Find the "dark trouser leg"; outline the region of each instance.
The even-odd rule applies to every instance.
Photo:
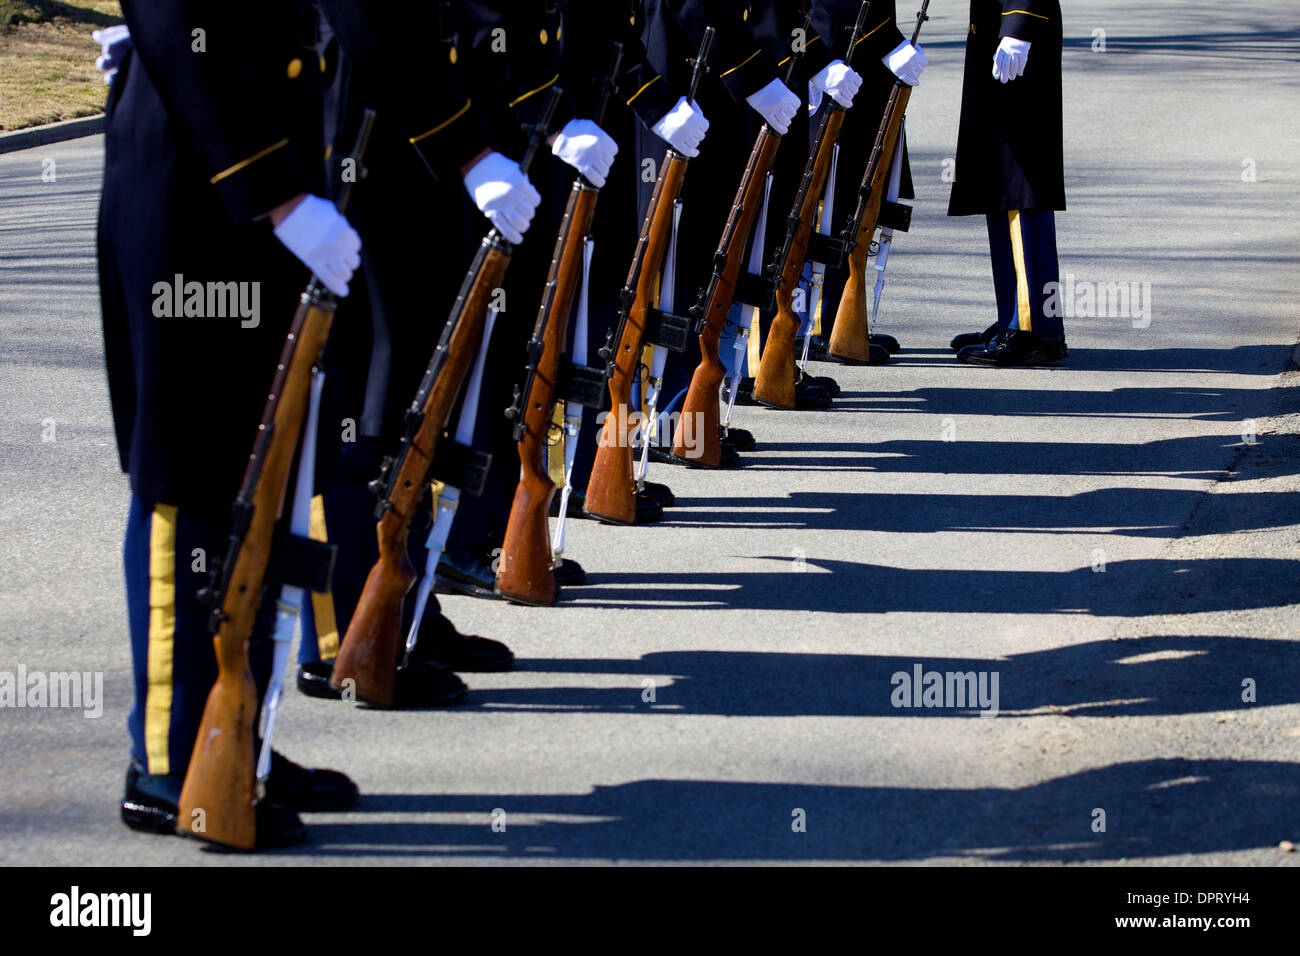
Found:
[[[1064,335],[1060,315],[1051,315],[1045,307],[1049,294],[1049,286],[1059,280],[1054,214],[1051,210],[1014,210],[987,215],[991,257],[998,311],[998,323],[1004,327],[1033,332],[1042,338],[1053,339]]]
[[[208,583],[208,571],[214,558],[224,557],[230,520],[161,504],[152,504],[132,496],[123,550],[135,699],[128,720],[133,756],[144,763],[149,774],[183,776],[188,766],[206,701],[216,677],[216,663],[208,624],[209,608],[197,599],[197,591]],[[250,662],[259,690],[265,687],[270,659],[268,603],[264,602],[250,646]]]

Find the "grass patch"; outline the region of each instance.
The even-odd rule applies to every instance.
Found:
[[[11,130],[101,113],[108,90],[94,64],[100,49],[89,39],[93,30],[123,21],[118,0],[82,0],[74,5],[43,0],[0,0],[0,130]]]

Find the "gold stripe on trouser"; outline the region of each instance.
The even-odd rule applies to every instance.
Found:
[[[340,643],[332,592],[317,593],[312,591],[311,599],[318,651],[321,660],[331,660],[338,656]],[[328,542],[328,534],[323,499],[321,495],[315,495],[311,502],[309,536],[313,541]]]
[[[757,372],[761,359],[761,342],[760,316],[756,310],[751,326],[747,344],[747,353],[748,369],[752,372]],[[749,306],[742,305],[742,308],[749,308]]]
[[[562,488],[565,482],[565,449],[566,443],[569,439],[563,430],[564,422],[565,402],[556,402],[551,419],[553,428],[551,433],[558,435],[557,441],[547,443],[547,469],[549,478],[558,488]]]
[[[169,738],[173,697],[173,671],[176,622],[176,559],[177,507],[159,504],[155,506],[150,525],[149,588],[149,620],[147,662],[147,682],[144,719],[144,733],[148,774],[170,774]]]
[[[1008,214],[1013,258],[1017,283],[1018,314],[1019,316],[1018,327],[1020,331],[1032,331],[1032,314],[1028,278],[1026,269],[1023,239],[1019,211],[1011,210]]]

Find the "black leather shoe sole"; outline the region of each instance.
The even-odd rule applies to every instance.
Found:
[[[587,577],[585,570],[579,563],[571,559],[562,559],[561,564],[557,566],[553,565],[552,570],[557,584],[563,587],[579,587],[585,585]]]

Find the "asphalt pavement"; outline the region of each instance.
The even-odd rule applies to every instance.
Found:
[[[761,447],[732,473],[655,469],[679,497],[663,524],[625,529],[575,521],[568,553],[589,569],[589,584],[542,610],[453,596],[444,605],[460,628],[507,641],[520,659],[512,673],[470,676],[466,703],[440,711],[379,712],[289,695],[277,739],[294,760],[348,770],[365,793],[353,812],[310,816],[311,842],[293,850],[234,859],[181,840],[132,834],[118,820],[131,689],[119,548],[129,493],[118,467],[103,368],[93,241],[104,143],[98,136],[0,155],[0,670],[103,672],[103,716],[68,710],[0,709],[0,862],[109,865],[681,862],[1296,864],[1278,843],[1300,839],[1300,381],[1286,372],[1300,333],[1300,25],[1288,0],[1242,4],[1090,0],[1065,4],[1065,123],[1068,211],[1058,216],[1062,272],[1082,284],[1137,283],[1128,314],[1067,317],[1070,359],[1059,368],[998,370],[957,366],[945,343],[991,322],[992,291],[983,222],[945,217],[960,98],[966,5],[937,2],[922,39],[931,63],[912,98],[907,125],[917,194],[912,230],[894,242],[880,322],[906,349],[884,368],[816,367],[843,385],[832,410],[794,413],[741,407],[736,424],[755,431]],[[997,689],[997,716],[959,707],[900,706],[899,682],[918,673],[974,672]]]

